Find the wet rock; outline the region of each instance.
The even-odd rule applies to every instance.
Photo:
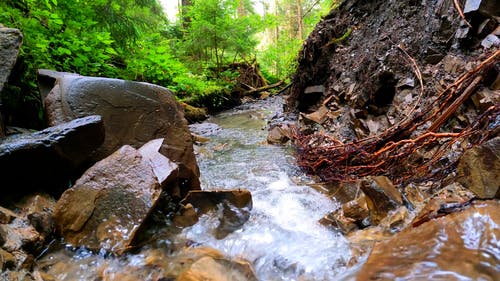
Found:
[[[43,239],[33,226],[29,225],[27,222],[20,218],[16,218],[12,223],[8,224],[0,224],[0,246],[11,253],[15,251],[22,250],[35,251],[41,247],[43,243]]]
[[[408,225],[408,220],[410,216],[408,209],[404,206],[400,206],[400,207],[393,211],[389,212],[387,216],[380,222],[380,225],[385,232],[390,233],[394,233],[398,232]]]
[[[467,0],[463,9],[463,12],[466,14],[472,12],[476,12],[476,11],[488,16],[496,16],[496,17],[500,16],[500,6],[496,0]]]
[[[341,208],[329,214],[322,218],[319,222],[324,225],[330,227],[336,228],[342,231],[346,235],[357,229],[365,227],[369,225],[369,221],[366,220],[369,218],[369,211],[367,207],[365,196],[363,194],[357,198],[353,200],[347,202],[343,204]]]
[[[451,214],[447,216],[432,220],[415,228],[407,228],[390,239],[376,244],[366,262],[357,273],[356,280],[370,280],[374,278],[386,280],[402,279],[407,280],[428,280],[438,278],[445,280],[498,280],[500,277],[498,249],[498,238],[500,234],[500,203],[497,201],[475,202],[471,207],[462,212]]]
[[[325,87],[322,85],[318,85],[314,86],[309,86],[304,89],[304,94],[313,94],[318,93],[323,94],[325,91]]]
[[[14,218],[18,217],[18,215],[12,211],[3,207],[0,206],[0,224],[7,224],[11,222]]]
[[[16,204],[17,207],[21,209],[21,211],[26,218],[29,223],[37,230],[44,239],[53,232],[54,225],[53,218],[53,213],[56,203],[54,198],[47,194],[32,194],[22,199],[20,203]]]
[[[179,165],[179,176],[183,185],[182,191],[185,195],[189,189],[199,189],[199,172],[193,150],[193,143],[182,108],[168,89],[151,84],[114,79],[71,75],[65,75],[57,79],[56,84],[45,100],[45,109],[49,124],[54,125],[79,117],[87,115],[98,114],[103,118],[106,134],[103,145],[92,155],[92,159],[97,161],[109,155],[125,144],[130,145],[136,148],[153,139],[165,138],[160,153]]]
[[[384,176],[376,176],[372,177],[368,177],[362,180],[361,184],[361,188],[366,197],[366,202],[370,212],[370,216],[372,224],[378,224],[390,211],[394,210],[402,204],[402,198],[399,192],[388,178]]]
[[[178,227],[188,227],[193,225],[197,223],[199,219],[195,209],[194,208],[192,204],[189,203],[184,206],[183,204],[179,210],[179,214],[174,217],[173,220],[174,225]]]
[[[180,258],[191,260],[189,267],[182,272],[181,273],[176,280],[183,281],[212,280],[215,281],[232,281],[257,280],[254,272],[251,266],[248,262],[241,260],[229,260],[216,250],[202,247],[203,248],[194,248],[188,249],[181,254]]]
[[[35,280],[31,274],[28,270],[8,270],[4,272],[0,272],[0,280],[17,281],[38,281],[40,280]]]
[[[177,175],[175,172],[178,168],[178,165],[157,151],[159,151],[164,141],[163,137],[160,139],[152,140],[145,144],[138,150],[141,155],[151,166],[160,186],[164,188],[176,179]]]
[[[466,151],[460,159],[459,164],[457,169],[458,173],[458,181],[465,187],[471,190],[480,198],[500,198],[500,137],[497,137],[488,141],[483,144]]]
[[[364,195],[363,195],[358,198],[354,200],[348,202],[342,205],[342,210],[345,216],[349,218],[351,218],[360,223],[364,220],[369,217],[369,211],[367,206],[366,199]]]
[[[270,144],[283,144],[290,140],[292,136],[292,134],[291,127],[287,124],[277,124],[270,129],[267,138],[267,142]]]
[[[240,189],[236,190],[212,191],[190,191],[186,197],[180,203],[184,205],[191,204],[194,208],[198,216],[199,216],[210,211],[217,211],[218,214],[219,224],[214,231],[214,234],[217,239],[221,239],[225,237],[229,234],[238,229],[249,219],[252,206],[252,198],[251,193],[247,190]]]
[[[312,113],[303,115],[306,119],[310,120],[318,124],[323,124],[326,120],[328,116],[329,110],[327,106],[322,105],[319,109]]]
[[[68,75],[72,76],[75,75],[79,75],[75,73],[65,72],[59,72],[54,70],[44,69],[39,69],[37,79],[42,101],[43,103],[50,92],[54,87],[58,79],[62,78],[64,76]]]
[[[500,103],[500,95],[498,91],[499,90],[491,90],[487,88],[485,88],[478,90],[472,97],[472,99],[476,107],[483,112],[490,107],[495,105],[496,104]]]
[[[82,118],[37,132],[30,134],[13,135],[0,140],[0,169],[2,176],[3,196],[10,194],[24,194],[27,190],[40,187],[44,187],[53,191],[67,186],[72,174],[80,168],[88,158],[90,153],[96,149],[102,142],[104,138],[104,131],[101,117],[95,115]]]
[[[182,106],[184,110],[185,118],[191,123],[199,122],[207,119],[208,115],[206,109],[202,108],[198,108],[182,102]]]
[[[15,258],[13,255],[1,248],[0,249],[0,271],[2,271],[7,269],[11,269],[16,266],[15,265],[16,263]]]
[[[341,209],[338,210],[328,214],[321,219],[320,218],[319,223],[325,226],[340,230],[344,235],[346,235],[358,229],[359,229],[354,219],[346,217],[342,211]]]
[[[500,40],[497,36],[493,34],[489,34],[481,41],[481,45],[486,49],[487,49],[498,46],[500,45]]]
[[[160,197],[161,190],[160,185],[149,161],[142,156],[139,151],[129,146],[124,146],[107,158],[97,163],[92,167],[77,181],[73,187],[65,191],[57,203],[54,213],[54,219],[57,232],[64,238],[66,242],[75,246],[84,246],[94,250],[103,249],[119,254],[123,253],[131,244],[136,233]]]
[[[2,59],[0,62],[0,92],[2,92],[5,83],[7,82],[10,75],[11,71],[15,64],[23,38],[21,32],[17,29],[0,26],[0,56]]]

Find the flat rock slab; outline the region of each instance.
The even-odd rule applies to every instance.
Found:
[[[104,139],[104,127],[101,117],[95,115],[82,118],[37,132],[29,134],[12,135],[6,138],[0,139],[0,167],[2,192],[3,196],[12,193],[22,193],[33,188],[54,189],[58,188],[62,185],[67,186],[71,173],[87,160],[92,152],[100,146]]]
[[[150,164],[138,151],[130,146],[124,146],[110,156],[97,163],[92,167],[77,181],[73,187],[65,191],[56,205],[54,216],[56,230],[64,239],[68,243],[75,246],[83,246],[95,250],[103,249],[118,254],[125,252],[131,245],[136,233],[153,208],[160,197],[161,189],[157,178]]]
[[[62,123],[78,117],[95,114],[102,115],[106,133],[104,143],[92,156],[96,162],[108,156],[123,145],[130,145],[137,149],[150,140],[164,138],[160,153],[179,165],[179,174],[186,187],[182,190],[183,196],[191,189],[199,189],[199,171],[194,154],[192,138],[181,106],[168,89],[152,84],[115,79],[83,76],[65,74],[59,76],[53,73],[45,73],[45,77],[55,77],[57,82],[54,87],[45,99],[45,108],[49,124],[53,125]]]
[[[478,201],[463,212],[451,214],[425,223],[415,228],[408,228],[397,234],[390,239],[382,242],[376,243],[367,261],[358,272],[355,280],[500,280],[500,254],[499,250],[500,224],[500,203],[496,201]]]

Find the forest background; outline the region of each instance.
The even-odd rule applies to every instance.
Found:
[[[328,0],[168,0],[177,2],[177,20],[168,19],[159,0],[8,0],[0,2],[0,23],[7,27],[19,28],[24,36],[22,48],[8,85],[1,93],[2,106],[12,125],[35,128],[43,126],[40,96],[37,87],[37,70],[42,68],[91,76],[116,78],[154,83],[171,89],[179,101],[195,106],[216,110],[224,107],[235,86],[238,75],[234,68],[226,67],[232,64],[243,63],[259,66],[262,74],[269,83],[289,79],[295,68],[295,61],[303,41],[316,24],[333,6],[336,1]]]

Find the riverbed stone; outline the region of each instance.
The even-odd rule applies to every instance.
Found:
[[[102,120],[100,116],[95,115],[81,118],[33,133],[13,135],[0,140],[0,171],[2,171],[2,192],[4,197],[9,194],[25,194],[30,190],[41,188],[51,191],[66,187],[73,174],[84,166],[90,155],[102,142],[104,138],[104,129]]]
[[[20,209],[23,215],[26,219],[40,234],[44,239],[52,233],[54,228],[53,216],[53,212],[56,204],[56,200],[51,196],[45,193],[33,194],[28,195],[15,205]]]
[[[92,167],[77,181],[73,187],[65,191],[57,203],[54,213],[54,219],[57,233],[61,235],[67,243],[77,247],[82,246],[95,250],[103,249],[118,254],[125,252],[132,243],[136,233],[153,208],[160,197],[161,187],[150,163],[135,149],[130,146],[123,146],[113,154],[97,163]]]
[[[229,234],[238,229],[249,219],[252,206],[252,198],[251,194],[248,190],[240,189],[234,190],[208,191],[190,191],[186,197],[180,202],[183,205],[191,204],[199,217],[200,216],[210,211],[217,211],[219,222],[218,226],[214,230],[214,235],[217,239],[221,239],[225,237]]]
[[[500,198],[500,137],[496,137],[488,141],[465,152],[460,159],[458,167],[458,180],[463,186],[468,188],[480,198]]]
[[[269,132],[267,138],[267,142],[270,144],[283,144],[290,140],[292,137],[292,129],[289,125],[285,123],[281,123],[276,125],[269,129]]]
[[[371,280],[375,278],[379,280],[429,280],[438,278],[444,280],[500,280],[500,257],[498,253],[498,238],[500,234],[500,202],[496,201],[480,201],[476,202],[466,210],[429,221],[417,227],[410,227],[397,234],[388,240],[376,243],[366,262],[357,273],[356,280]]]
[[[362,180],[360,185],[361,189],[366,196],[366,201],[368,208],[370,211],[370,216],[372,224],[378,224],[389,212],[394,210],[402,204],[402,198],[400,193],[392,183],[391,180],[384,176],[374,176],[370,177],[367,177]]]
[[[39,249],[42,245],[43,239],[33,226],[32,226],[22,219],[20,218],[16,218],[9,224],[0,224],[0,246],[4,249],[12,253],[12,252],[20,250],[34,250]]]
[[[49,124],[54,125],[82,116],[98,114],[103,118],[106,134],[103,145],[92,154],[92,159],[96,161],[103,159],[115,151],[123,145],[129,145],[138,148],[150,140],[164,138],[160,153],[168,158],[179,166],[179,176],[184,187],[182,191],[184,196],[190,189],[199,189],[199,171],[193,151],[193,143],[181,105],[176,101],[172,92],[165,88],[152,84],[107,78],[72,75],[64,75],[56,80],[56,84],[45,100],[45,110]]]
[[[14,218],[18,217],[16,213],[15,213],[9,209],[0,206],[0,224],[7,224],[11,222]]]
[[[1,248],[0,249],[0,271],[2,271],[8,269],[12,269],[15,265],[16,264],[15,257],[10,253]]]

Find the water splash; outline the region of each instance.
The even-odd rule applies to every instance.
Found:
[[[246,188],[252,192],[254,206],[249,220],[243,227],[220,240],[216,239],[213,234],[207,233],[207,229],[214,229],[219,222],[215,214],[204,215],[197,224],[183,231],[181,237],[215,248],[233,257],[242,257],[253,263],[259,279],[264,280],[334,280],[336,275],[345,270],[345,266],[350,256],[350,250],[347,241],[339,234],[320,225],[317,221],[328,212],[337,208],[337,204],[324,195],[307,186],[296,185],[290,177],[304,177],[296,167],[289,148],[262,144],[268,131],[262,130],[273,109],[274,104],[270,104],[266,107],[240,109],[222,114],[208,121],[218,124],[221,129],[211,134],[208,149],[214,149],[223,144],[229,144],[220,150],[215,149],[212,157],[198,157],[201,174],[202,189],[223,189]]]

